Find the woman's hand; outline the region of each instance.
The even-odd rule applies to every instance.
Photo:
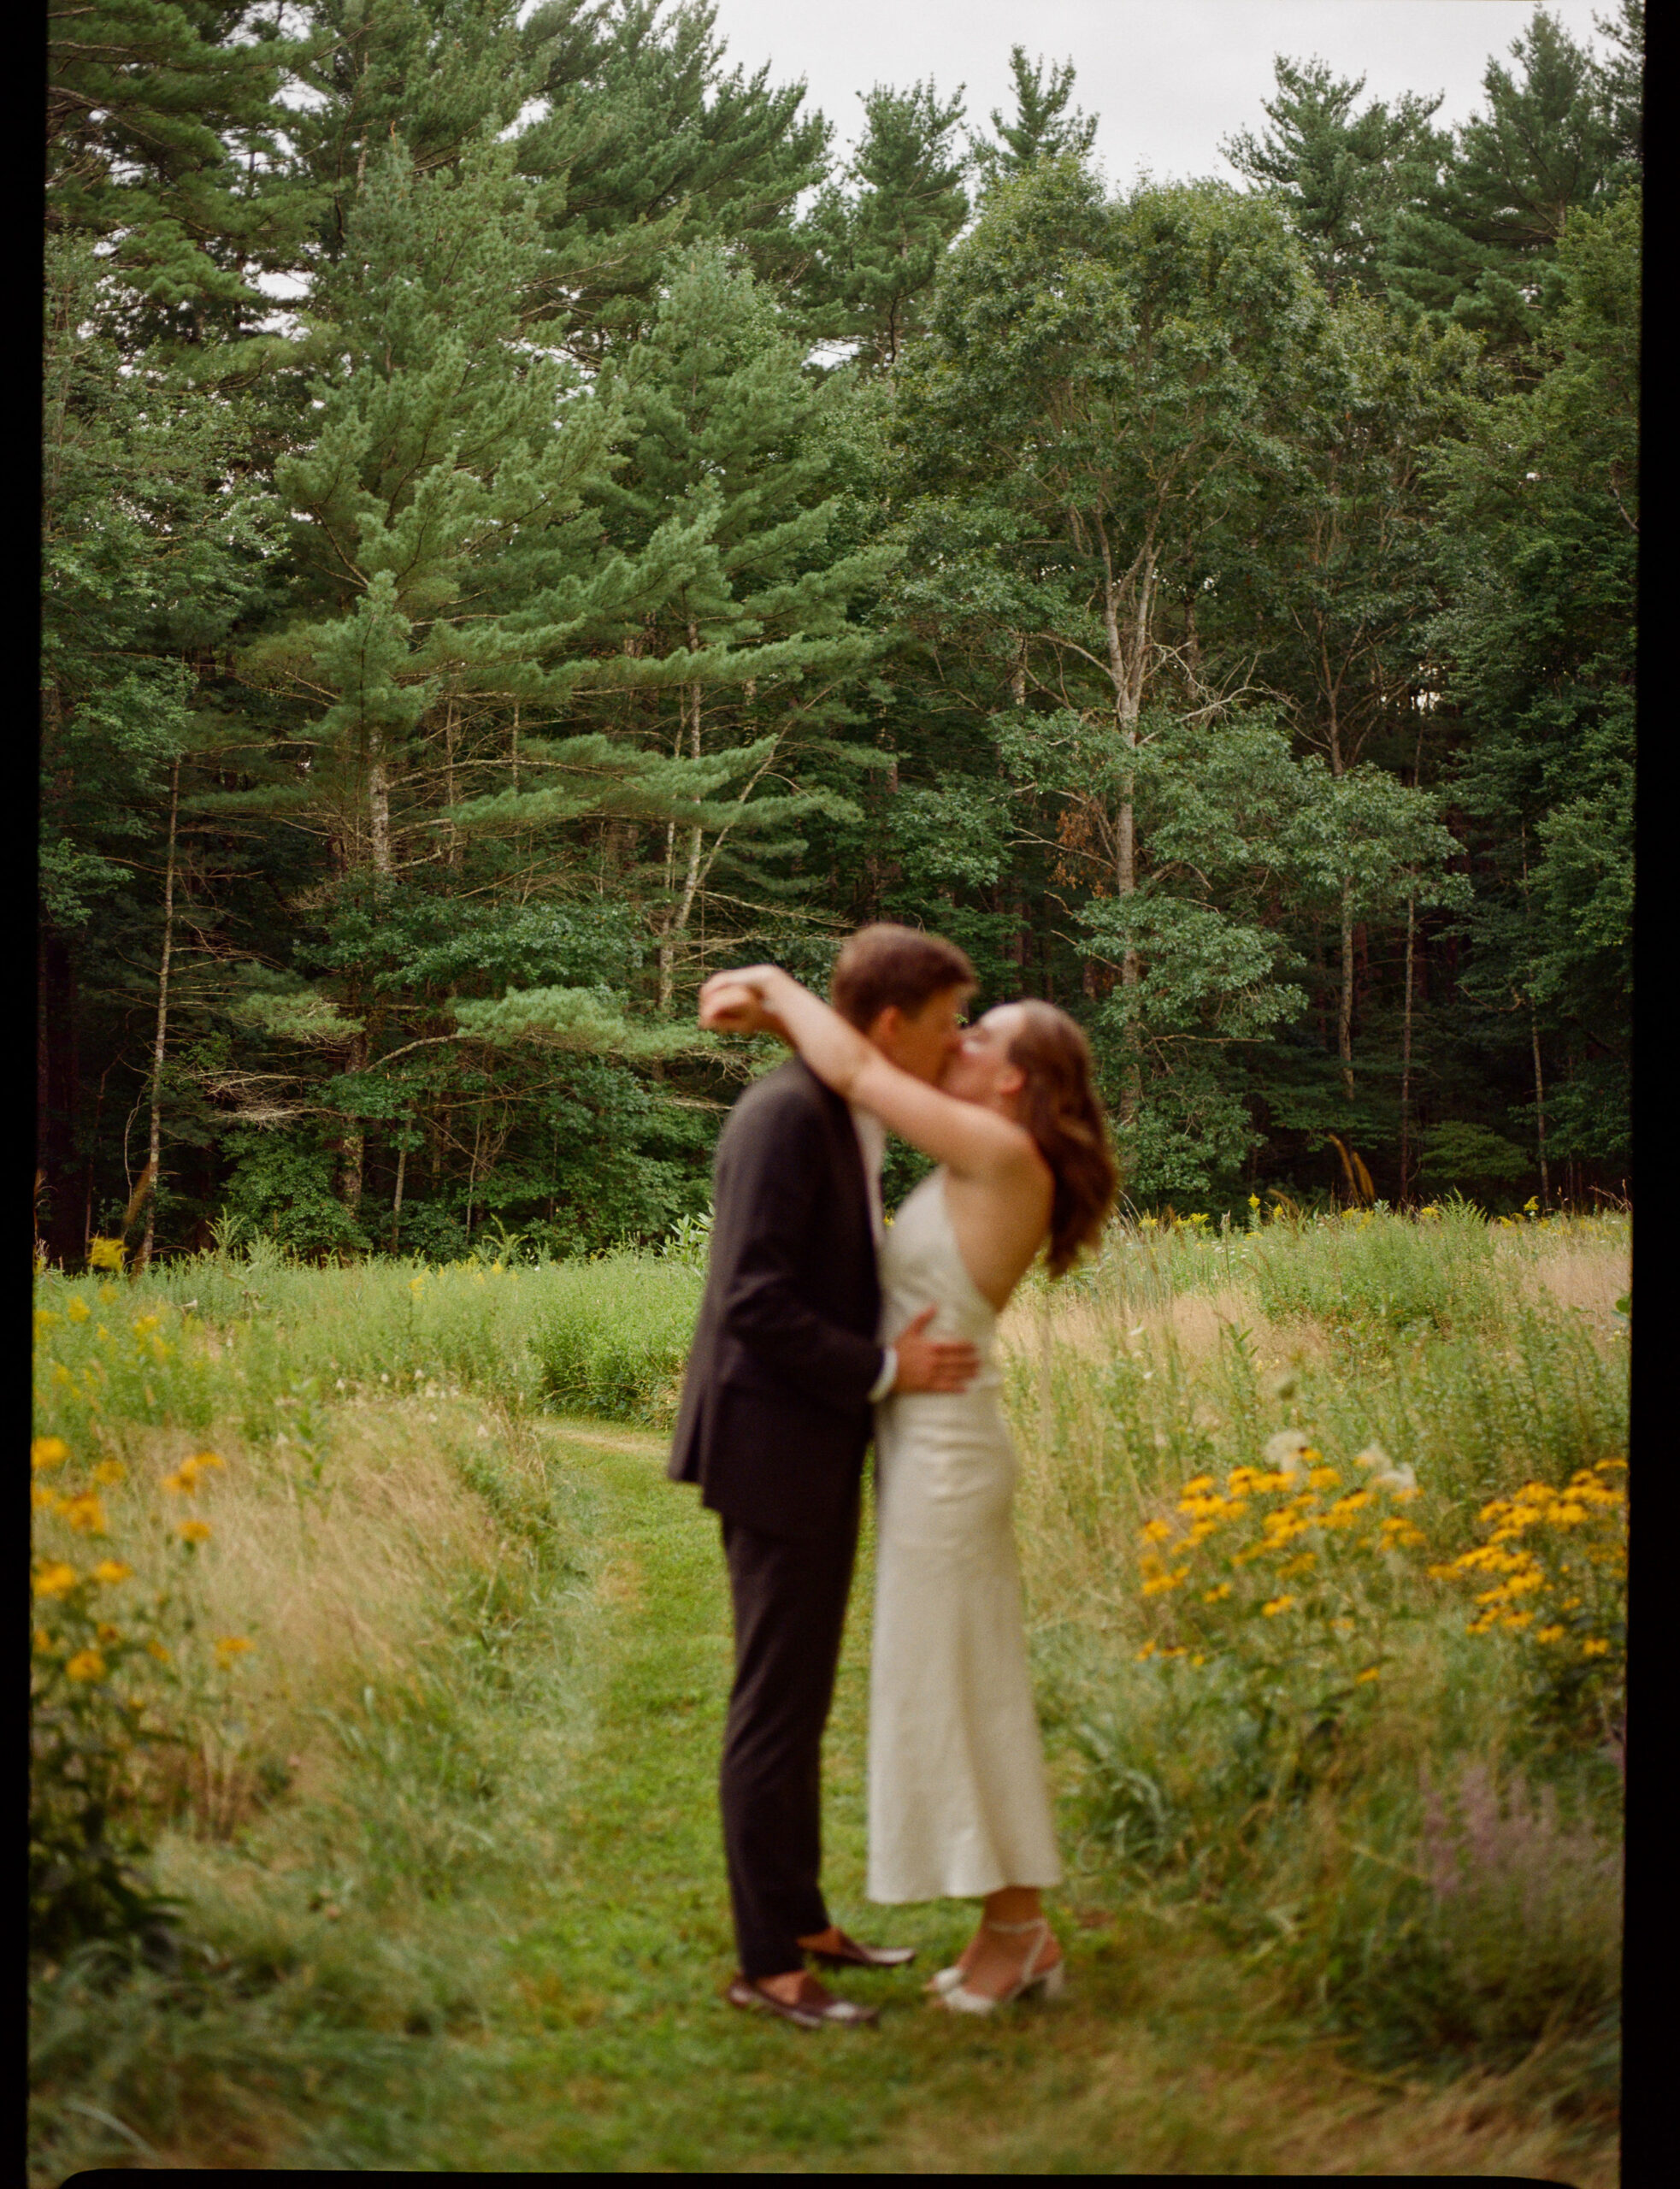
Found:
[[[700,1025],[709,1031],[746,1035],[770,1031],[786,1041],[790,1039],[784,1023],[773,1006],[778,984],[795,985],[775,966],[762,965],[726,971],[710,976],[701,988],[698,1014]]]

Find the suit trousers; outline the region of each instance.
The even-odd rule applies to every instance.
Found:
[[[840,1526],[820,1543],[791,1542],[759,1533],[725,1516],[722,1537],[731,1582],[735,1632],[735,1670],[724,1736],[719,1785],[724,1842],[741,1972],[749,1980],[794,1970],[805,1964],[798,1938],[827,1929],[829,1921],[821,1889],[821,1743],[831,1702],[857,1544],[859,1505],[854,1497]]]

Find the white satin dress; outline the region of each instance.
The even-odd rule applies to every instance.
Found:
[[[928,1335],[970,1340],[981,1353],[981,1373],[962,1394],[897,1394],[875,1406],[877,1541],[869,1750],[869,1897],[881,1903],[984,1896],[1007,1885],[1048,1887],[1061,1881],[1023,1631],[1021,1582],[1010,1513],[1017,1463],[1001,1409],[993,1350],[997,1315],[965,1270],[948,1213],[942,1169],[920,1183],[901,1207],[880,1251],[884,1342],[928,1304],[939,1303]]]

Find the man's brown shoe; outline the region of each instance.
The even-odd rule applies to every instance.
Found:
[[[915,1958],[915,1948],[876,1948],[859,1944],[835,1926],[822,1936],[829,1942],[820,1945],[806,1940],[798,1941],[817,1963],[832,1967],[851,1966],[872,1968],[896,1968],[908,1965]]]
[[[814,1977],[805,1972],[794,2001],[787,2002],[765,1991],[760,1984],[737,1974],[722,1994],[728,2003],[745,2009],[766,2013],[791,2021],[801,2027],[872,2025],[879,2020],[878,2010],[834,1997]]]

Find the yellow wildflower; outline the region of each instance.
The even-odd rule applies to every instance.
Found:
[[[63,1438],[54,1436],[32,1440],[31,1449],[32,1472],[39,1472],[58,1466],[69,1457],[69,1447]]]
[[[70,1321],[79,1324],[89,1319],[91,1312],[85,1301],[76,1295],[67,1303],[66,1315]]]
[[[1293,1595],[1285,1595],[1262,1605],[1263,1616],[1272,1617],[1288,1611],[1293,1607],[1296,1600]]]
[[[1158,1542],[1167,1540],[1173,1531],[1167,1522],[1158,1519],[1147,1523],[1141,1532],[1145,1540],[1151,1542]]]
[[[108,1621],[100,1621],[96,1624],[96,1637],[100,1643],[109,1645],[121,1639],[121,1629],[114,1623]]]
[[[1156,1655],[1158,1650],[1158,1644],[1152,1640],[1145,1644],[1136,1654],[1136,1661],[1144,1661]]]
[[[31,1483],[31,1502],[32,1509],[56,1511],[63,1502],[56,1493],[45,1485]]]
[[[1566,1629],[1560,1624],[1553,1624],[1537,1630],[1534,1637],[1536,1643],[1546,1644],[1553,1643],[1563,1638]]]
[[[1363,1670],[1356,1675],[1355,1684],[1365,1684],[1376,1680],[1380,1677],[1381,1668],[1376,1665]]]
[[[118,1484],[126,1479],[127,1471],[122,1462],[114,1458],[107,1458],[97,1464],[92,1471],[92,1479],[97,1484],[109,1486]]]
[[[1313,1468],[1310,1472],[1309,1480],[1313,1488],[1319,1490],[1339,1487],[1341,1478],[1333,1467],[1324,1466]]]
[[[217,1638],[214,1644],[219,1661],[226,1664],[238,1655],[251,1649],[254,1644],[247,1638],[238,1635]]]
[[[67,1661],[65,1670],[68,1678],[80,1682],[92,1682],[103,1679],[108,1672],[104,1658],[95,1649],[85,1649],[74,1654]]]
[[[209,1523],[195,1519],[180,1524],[177,1532],[183,1539],[191,1543],[200,1543],[209,1538],[213,1531]]]
[[[153,1637],[148,1639],[145,1644],[147,1653],[163,1664],[168,1665],[172,1661],[169,1652],[162,1643]]]
[[[1201,1602],[1210,1604],[1222,1601],[1232,1593],[1232,1584],[1225,1580],[1203,1594]]]
[[[63,1561],[49,1561],[38,1566],[32,1578],[32,1592],[36,1598],[63,1595],[76,1585],[79,1577],[74,1567]]]
[[[1588,1640],[1583,1644],[1583,1655],[1589,1657],[1607,1654],[1610,1648],[1608,1640],[1595,1637]]]
[[[127,1565],[116,1560],[107,1559],[101,1561],[92,1568],[91,1578],[107,1585],[114,1585],[130,1577],[133,1569]]]
[[[1183,1485],[1182,1494],[1185,1496],[1195,1496],[1212,1489],[1214,1485],[1214,1477],[1204,1474],[1193,1478]]]
[[[96,1494],[90,1490],[81,1492],[64,1501],[60,1510],[72,1529],[77,1532],[102,1535],[106,1532],[105,1518],[101,1502]]]
[[[121,1238],[96,1237],[91,1242],[88,1258],[91,1267],[97,1270],[119,1271],[123,1267],[127,1249]]]

